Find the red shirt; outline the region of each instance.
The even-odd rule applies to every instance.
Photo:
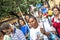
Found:
[[[57,20],[56,22],[54,17],[52,20],[52,24],[54,28],[55,27],[58,33],[59,35],[60,33],[60,21],[57,22]]]

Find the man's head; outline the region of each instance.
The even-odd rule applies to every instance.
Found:
[[[10,34],[12,32],[12,28],[10,24],[5,23],[4,22],[1,26],[3,32],[7,34]]]
[[[38,26],[38,25],[37,21],[35,17],[30,17],[29,21],[30,25],[34,28],[37,28]]]

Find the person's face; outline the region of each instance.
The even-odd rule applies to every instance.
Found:
[[[23,20],[19,20],[20,24],[23,25],[25,24]]]
[[[4,30],[3,31],[4,33],[9,34],[12,32],[11,27],[10,29]]]
[[[42,17],[42,13],[40,12],[38,12],[39,17]]]
[[[28,22],[29,18],[29,17],[30,16],[26,15],[26,19]]]
[[[54,15],[58,15],[59,13],[58,9],[56,8],[54,8],[53,13],[54,11]]]
[[[36,20],[34,18],[30,18],[29,21],[30,25],[34,28],[36,28],[36,24],[37,24]]]

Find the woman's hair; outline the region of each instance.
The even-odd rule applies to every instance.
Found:
[[[25,20],[24,22],[23,18],[20,18],[19,21],[22,20],[24,23],[25,25]]]
[[[33,16],[30,16],[30,18],[32,18],[36,20],[37,23],[37,19]]]
[[[59,10],[57,11],[60,11],[60,9],[56,6],[51,9],[54,10],[55,8]]]

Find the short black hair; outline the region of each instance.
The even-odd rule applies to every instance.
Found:
[[[2,31],[3,30],[7,30],[10,29],[10,24],[6,23],[3,23],[1,26]]]

